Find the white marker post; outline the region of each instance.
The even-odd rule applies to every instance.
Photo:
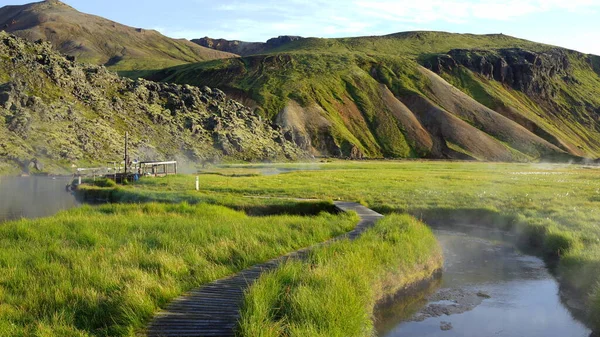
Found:
[[[196,181],[195,183],[196,191],[199,191],[199,176],[196,176]]]

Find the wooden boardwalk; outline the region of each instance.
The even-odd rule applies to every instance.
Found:
[[[157,315],[149,326],[146,332],[148,337],[224,337],[235,336],[235,332],[240,316],[240,307],[243,303],[244,291],[249,287],[266,271],[273,270],[288,259],[304,259],[312,248],[309,247],[252,267],[230,277],[212,282],[175,300],[162,312]],[[344,238],[354,239],[370,227],[383,216],[357,203],[347,202],[335,202],[336,207],[344,212],[353,211],[357,213],[361,219],[354,230],[332,240]]]

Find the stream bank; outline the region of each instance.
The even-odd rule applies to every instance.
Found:
[[[435,234],[443,248],[445,259],[443,276],[430,285],[395,302],[379,306],[375,313],[377,334],[382,337],[417,336],[442,336],[446,337],[471,336],[502,336],[506,337],[527,336],[557,336],[587,337],[591,335],[591,330],[573,316],[561,298],[558,284],[541,259],[521,253],[512,245],[497,240],[498,232],[490,231],[487,239],[481,238],[486,230],[477,227],[475,233],[467,234],[454,231],[436,230]]]

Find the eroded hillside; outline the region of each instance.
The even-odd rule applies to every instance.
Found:
[[[600,77],[597,57],[501,35],[483,36],[428,32],[412,32],[380,37],[337,39],[302,39],[283,44],[269,54],[169,68],[149,75],[151,79],[219,87],[281,126],[288,139],[314,154],[358,158],[397,158],[416,157],[505,161],[552,160],[570,160],[580,157],[597,158],[600,153],[600,138],[598,119],[600,108]]]

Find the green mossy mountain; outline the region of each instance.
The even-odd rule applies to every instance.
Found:
[[[600,57],[498,34],[488,35],[456,34],[437,32],[408,32],[382,36],[328,39],[281,36],[261,44],[205,38],[191,41],[170,39],[155,32],[132,28],[101,18],[81,13],[57,0],[19,6],[0,7],[0,23],[5,29],[32,41],[42,40],[52,42],[56,48],[80,60],[107,67],[131,78],[143,77],[154,81],[221,88],[228,96],[239,101],[282,130],[286,139],[313,155],[353,158],[424,158],[510,161],[594,159],[600,157]]]
[[[48,42],[32,43],[0,31],[0,171],[27,167],[33,162],[38,170],[45,165],[47,172],[77,164],[101,163],[121,159],[125,132],[129,132],[132,157],[147,160],[177,159],[183,162],[196,162],[226,157],[239,160],[270,160],[295,159],[304,154],[296,145],[284,139],[283,134],[240,103],[229,99],[219,89],[201,88],[185,85],[178,85],[123,78],[101,66],[79,64],[54,51]]]
[[[126,26],[97,16],[82,13],[57,0],[47,0],[45,1],[17,6],[5,6],[0,8],[0,29],[31,41],[42,40],[51,42],[58,51],[71,56],[82,62],[106,66],[115,71],[128,70],[161,69],[165,67],[231,57],[235,55],[203,47],[184,39],[174,39],[166,37],[156,31]]]
[[[307,38],[290,41],[257,55],[178,66],[146,74],[146,79],[218,87],[280,126],[288,139],[314,154],[356,158],[404,158],[413,157],[504,161],[567,160],[600,157],[600,57],[502,35],[479,35],[436,32],[405,32],[386,36],[330,39]]]

